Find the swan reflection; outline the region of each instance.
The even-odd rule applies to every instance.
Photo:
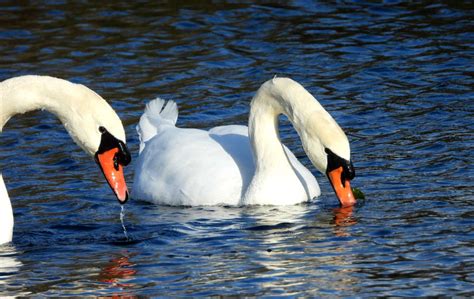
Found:
[[[13,298],[17,296],[25,296],[29,293],[18,293],[18,289],[22,286],[18,285],[18,281],[17,277],[20,273],[21,268],[23,265],[21,261],[17,257],[18,253],[14,245],[9,243],[7,244],[0,245],[0,298],[7,298],[11,296]],[[15,287],[13,289],[11,283],[14,283]]]

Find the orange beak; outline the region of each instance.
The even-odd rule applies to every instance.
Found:
[[[357,202],[353,194],[352,190],[350,186],[350,181],[346,179],[343,185],[342,178],[343,167],[338,167],[327,174],[329,179],[336,194],[340,202],[342,207],[346,207],[354,205]]]
[[[117,197],[118,201],[123,205],[128,199],[128,191],[125,180],[123,170],[123,166],[118,163],[117,158],[118,148],[113,148],[96,155],[96,159],[109,185]]]

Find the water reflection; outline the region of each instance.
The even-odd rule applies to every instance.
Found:
[[[18,276],[20,276],[20,271],[23,264],[17,257],[19,254],[13,244],[9,243],[0,245],[0,297],[9,296],[15,297],[13,296],[27,295],[27,293],[22,292],[18,293],[16,290],[20,289],[24,285],[22,284],[18,285]],[[15,290],[11,291],[9,290],[12,282],[16,285]]]
[[[357,223],[357,221],[353,214],[354,214],[354,211],[355,207],[353,206],[350,206],[346,207],[342,207],[336,208],[333,210],[334,218],[334,223],[338,226],[349,226],[353,225]]]
[[[312,202],[311,204],[282,207],[254,207],[246,209],[242,213],[245,220],[249,225],[246,230],[247,234],[245,238],[253,244],[254,254],[249,256],[247,262],[251,264],[257,276],[253,276],[258,287],[264,289],[275,289],[284,288],[287,294],[291,294],[291,290],[303,289],[307,286],[313,285],[315,279],[318,279],[318,287],[322,289],[328,288],[342,292],[352,292],[354,284],[360,283],[353,274],[356,270],[351,267],[354,259],[352,252],[353,248],[358,246],[358,241],[351,239],[347,228],[357,224],[353,207],[339,208],[333,211],[333,221],[330,217],[331,211],[319,209]],[[332,235],[327,233],[333,231]]]
[[[133,288],[135,284],[124,282],[122,280],[128,280],[134,278],[137,273],[134,263],[129,260],[137,253],[131,253],[127,251],[122,251],[114,257],[105,265],[104,265],[99,274],[98,279],[100,282],[104,282],[113,285],[111,286],[127,289]]]
[[[335,225],[334,229],[337,236],[348,236],[350,235],[345,228],[346,227],[351,226],[357,224],[357,220],[354,214],[355,207],[353,206],[349,206],[347,207],[343,207],[335,208],[333,211],[334,216],[333,218],[333,222]]]

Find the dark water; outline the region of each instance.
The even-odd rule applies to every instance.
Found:
[[[154,4],[97,2],[97,6],[85,3],[1,1],[0,8],[0,80],[23,74],[46,74],[85,84],[109,100],[125,123],[130,149],[136,154],[139,147],[135,127],[145,102],[157,96],[178,101],[181,110],[179,126],[207,128],[223,124],[246,124],[250,97],[260,84],[276,75],[290,76],[308,88],[348,132],[358,177],[352,183],[367,195],[352,213],[335,210],[338,205],[326,178],[314,171],[324,192],[319,203],[286,207],[204,208],[180,208],[156,206],[132,199],[126,206],[125,222],[130,240],[125,239],[119,217],[120,209],[94,162],[73,143],[56,118],[45,112],[35,112],[10,120],[0,139],[0,165],[13,203],[16,220],[14,243],[0,247],[0,295],[148,295],[197,296],[201,295],[296,296],[387,296],[474,295],[474,170],[473,166],[474,132],[474,9],[471,1],[452,1],[444,3],[387,1],[383,4],[359,2],[334,5],[295,0],[288,4],[214,3]],[[292,127],[283,118],[281,132],[284,142],[311,168]],[[126,169],[128,182],[132,186],[133,166]]]

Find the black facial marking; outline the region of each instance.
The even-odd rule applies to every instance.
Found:
[[[119,164],[124,166],[128,165],[131,161],[131,155],[127,147],[124,142],[116,138],[111,134],[102,126],[99,127],[99,132],[101,132],[101,140],[99,148],[97,152],[96,151],[96,156],[114,148],[120,149],[114,157],[114,166],[117,171]]]
[[[343,171],[341,175],[341,180],[344,185],[346,180],[352,180],[355,176],[355,170],[353,165],[351,161],[346,160],[333,153],[330,149],[326,148],[325,151],[327,154],[327,163],[326,174],[337,168],[342,167]]]

